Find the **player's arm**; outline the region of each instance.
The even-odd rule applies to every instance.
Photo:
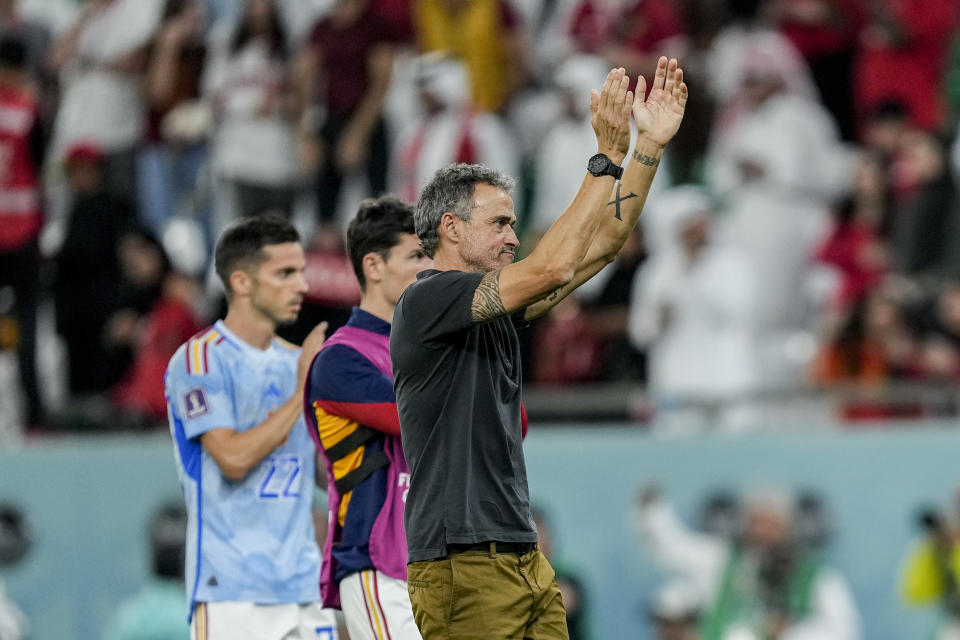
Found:
[[[571,204],[548,230],[528,257],[485,275],[475,290],[471,311],[474,322],[483,322],[511,314],[532,304],[569,283],[593,241],[601,221],[599,211],[614,185],[613,176],[596,177],[587,173]],[[599,94],[594,90],[591,95],[591,122],[597,138],[599,153],[605,154],[616,164],[621,164],[629,147],[629,115],[632,98],[628,79],[622,68],[611,70]]]
[[[639,77],[632,108],[638,131],[633,153],[607,202],[602,205],[601,221],[594,239],[573,277],[569,282],[542,300],[528,307],[525,315],[528,320],[539,317],[614,260],[636,226],[665,147],[677,132],[683,117],[688,92],[676,60],[660,57],[649,96],[645,98],[646,84],[644,76]]]
[[[229,428],[213,428],[204,433],[200,440],[204,448],[214,460],[225,477],[234,481],[242,480],[245,476],[287,438],[292,428],[303,412],[302,397],[304,384],[311,361],[323,344],[327,323],[323,321],[305,339],[298,363],[298,380],[296,392],[263,422],[242,432]]]

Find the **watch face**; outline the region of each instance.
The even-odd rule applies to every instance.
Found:
[[[603,171],[607,167],[608,160],[605,156],[598,154],[591,157],[588,162],[588,170],[592,173],[596,175]]]

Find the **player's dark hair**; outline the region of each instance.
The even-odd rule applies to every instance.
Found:
[[[363,257],[372,252],[379,254],[385,261],[388,257],[390,250],[400,243],[403,235],[416,233],[412,206],[393,196],[389,196],[364,200],[356,215],[350,223],[347,230],[347,248],[352,266],[362,290],[365,290],[365,277],[363,271]]]
[[[265,246],[300,241],[299,233],[287,219],[278,214],[269,213],[244,219],[225,230],[218,241],[215,251],[215,269],[225,288],[228,299],[233,295],[230,283],[230,275],[238,269],[254,269],[267,260],[267,255],[263,250]]]
[[[182,579],[184,574],[184,556],[186,543],[187,514],[183,504],[170,502],[161,506],[152,515],[149,526],[149,534],[153,571],[157,577],[172,579]]]

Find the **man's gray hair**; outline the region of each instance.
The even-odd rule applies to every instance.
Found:
[[[458,163],[449,165],[436,171],[429,183],[422,190],[416,205],[414,216],[415,228],[424,252],[432,258],[439,242],[438,228],[444,213],[450,212],[468,222],[473,206],[474,189],[477,184],[487,184],[511,194],[516,182],[512,177],[483,165]]]

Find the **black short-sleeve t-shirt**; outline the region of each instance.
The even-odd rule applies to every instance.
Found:
[[[483,323],[473,323],[471,309],[474,292],[484,274],[480,273],[426,270],[403,293],[394,314],[390,344],[404,451],[412,475],[404,513],[410,563],[445,556],[447,544],[489,541],[534,542],[538,539],[531,518],[521,430],[521,370],[519,341],[513,319],[506,317]]]

